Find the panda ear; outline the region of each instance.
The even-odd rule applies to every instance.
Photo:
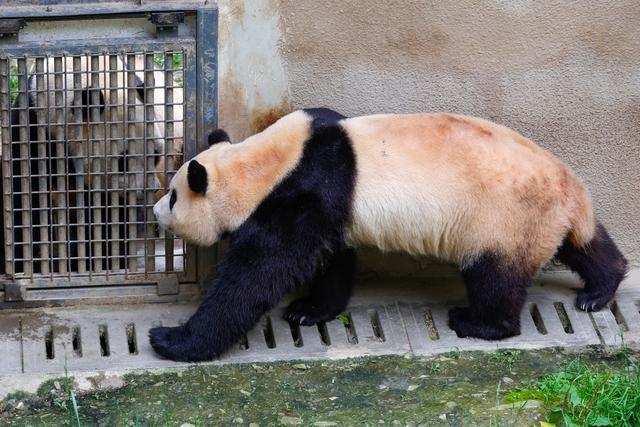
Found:
[[[208,137],[208,145],[209,147],[217,143],[222,142],[230,142],[230,138],[226,131],[220,128],[218,128],[210,133]]]
[[[205,194],[208,185],[207,178],[207,173],[206,168],[199,163],[194,159],[189,162],[187,177],[188,181],[189,188],[195,193],[200,194]]]

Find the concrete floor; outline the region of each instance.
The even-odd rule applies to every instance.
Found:
[[[427,287],[422,281],[393,280],[371,281],[359,286],[347,311],[352,323],[348,329],[340,320],[329,321],[322,330],[315,327],[293,328],[281,319],[282,305],[267,316],[247,336],[246,342],[231,349],[226,355],[207,364],[266,362],[286,360],[338,359],[374,355],[433,355],[446,352],[475,350],[494,351],[501,348],[530,349],[552,347],[579,348],[591,345],[620,346],[623,338],[627,345],[640,347],[640,270],[634,270],[623,284],[610,308],[596,313],[585,313],[574,309],[575,288],[580,285],[574,276],[565,272],[546,273],[540,276],[530,290],[526,308],[522,314],[522,335],[497,342],[458,338],[447,326],[447,308],[465,302],[464,286],[458,279],[432,279]],[[16,390],[33,391],[47,378],[60,377],[66,371],[77,379],[79,390],[99,389],[119,384],[124,373],[136,370],[178,368],[191,365],[159,359],[148,344],[147,330],[156,325],[176,325],[188,318],[195,308],[194,304],[145,304],[147,305],[90,306],[6,311],[0,314],[0,357],[3,361],[0,371],[0,398]]]

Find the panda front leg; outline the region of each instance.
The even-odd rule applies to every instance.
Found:
[[[466,267],[461,270],[468,293],[469,307],[457,307],[449,310],[449,325],[460,338],[473,337],[489,340],[498,340],[520,334],[520,314],[526,298],[527,287],[532,279],[532,274],[524,271],[522,266],[503,257],[493,254],[488,254],[480,257],[471,265]]]
[[[261,316],[278,304],[285,295],[311,279],[318,269],[322,258],[322,248],[331,244],[308,234],[299,233],[284,238],[289,229],[282,227],[282,235],[275,235],[273,229],[260,226],[250,219],[241,229],[233,234],[224,259],[219,268],[219,276],[209,288],[205,297],[193,316],[182,326],[152,328],[149,332],[150,342],[155,351],[165,358],[178,361],[203,361],[221,355],[256,325]]]
[[[223,353],[256,325],[261,316],[278,303],[289,288],[286,284],[281,282],[274,286],[274,282],[266,279],[269,273],[262,269],[262,277],[256,276],[250,279],[240,272],[240,280],[227,275],[220,277],[209,289],[204,299],[194,314],[184,325],[176,327],[156,327],[149,331],[150,342],[155,351],[165,358],[178,361],[200,361],[209,360]],[[247,267],[245,272],[251,269]]]
[[[282,299],[284,295],[295,288],[299,282],[298,278],[289,274],[266,260],[250,260],[240,256],[235,260],[227,255],[227,263],[223,266],[219,277],[210,287],[204,299],[194,314],[184,325],[176,327],[153,327],[149,332],[150,343],[156,352],[165,358],[177,361],[200,361],[209,360],[222,354],[256,325],[262,315],[274,307]],[[271,260],[278,261],[283,265],[287,262],[282,259]]]
[[[336,251],[326,260],[324,265],[316,274],[310,283],[310,294],[305,297],[295,300],[285,309],[284,319],[294,323],[309,326],[325,321],[333,320],[338,315],[344,311],[351,296],[355,275],[355,265],[356,257],[354,248],[344,247]]]

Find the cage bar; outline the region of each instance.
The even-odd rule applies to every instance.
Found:
[[[145,53],[144,58],[144,116],[146,125],[145,129],[144,148],[144,180],[146,189],[152,189],[154,186],[154,178],[153,173],[155,164],[154,147],[156,140],[155,129],[156,125],[155,120],[155,65],[153,53]],[[143,199],[144,208],[145,234],[145,271],[150,272],[155,271],[155,256],[156,250],[154,238],[155,228],[153,224],[153,214],[154,196],[152,191],[145,191]]]
[[[14,250],[16,251],[15,258],[24,260],[22,264],[25,275],[30,276],[32,275],[33,250],[32,228],[27,225],[32,224],[31,190],[29,177],[31,173],[30,172],[29,134],[30,130],[28,107],[29,103],[28,98],[27,63],[26,58],[18,58],[17,62],[18,76],[18,92],[19,104],[18,111],[19,139],[18,143],[19,147],[18,159],[20,177],[17,189],[21,196],[19,196],[19,207],[15,210],[21,212],[21,221],[20,225],[25,225],[21,229],[22,240],[20,245],[16,244]]]
[[[123,255],[120,250],[120,228],[119,224],[124,219],[120,217],[120,196],[118,188],[118,178],[116,174],[111,174],[108,181],[105,180],[108,190],[107,192],[110,205],[110,241],[111,269],[113,273],[122,268],[121,264],[119,261]],[[108,55],[109,61],[109,104],[108,109],[112,118],[118,116],[118,59],[117,55]],[[119,163],[117,148],[117,144],[111,142],[118,142],[116,138],[118,131],[118,123],[112,119],[109,129],[107,141],[109,141],[108,148],[104,152],[108,154],[110,169],[112,171],[117,171]]]
[[[162,189],[165,193],[168,192],[169,180],[169,166],[174,164],[169,156],[176,156],[172,148],[174,145],[174,96],[173,92],[174,78],[173,67],[174,69],[173,52],[167,52],[164,58],[164,99],[165,103],[164,108],[164,152],[166,157],[162,163],[164,178],[164,185]],[[165,265],[165,272],[173,271],[174,265],[174,239],[168,231],[164,241]]]
[[[5,58],[0,58],[0,135],[2,142],[0,153],[5,153],[2,157],[2,187],[12,189],[10,156],[11,148],[11,136],[9,106],[11,101],[10,76],[9,67],[9,60]],[[15,272],[14,266],[13,255],[14,240],[11,227],[13,223],[12,218],[13,207],[12,198],[12,191],[4,191],[2,197],[4,247],[2,252],[5,259],[4,270],[8,277],[13,277]]]
[[[39,57],[35,59],[36,69],[36,114],[37,122],[35,125],[37,130],[36,149],[37,164],[36,169],[38,176],[35,187],[39,191],[36,206],[39,210],[39,219],[36,230],[37,239],[36,252],[36,257],[40,259],[39,264],[41,274],[49,274],[49,238],[48,234],[50,225],[48,219],[48,182],[46,175],[48,169],[46,160],[47,158],[46,148],[47,140],[47,127],[46,125],[49,121],[47,103],[47,90],[45,84],[45,75],[44,58]],[[30,141],[31,146],[35,141]],[[34,151],[30,146],[30,152]]]
[[[66,200],[68,200],[67,185],[67,166],[65,156],[66,150],[64,138],[65,126],[66,119],[64,102],[66,98],[65,93],[66,89],[66,85],[63,79],[64,74],[63,65],[63,58],[59,57],[54,57],[54,113],[55,121],[51,134],[55,140],[55,172],[57,172],[56,181],[56,192],[54,198],[55,213],[54,218],[56,226],[55,238],[57,243],[55,248],[60,258],[57,263],[59,273],[64,274],[68,272],[68,242],[69,238],[68,231],[68,221],[66,209]]]
[[[136,116],[135,105],[134,101],[136,98],[136,77],[135,73],[136,65],[136,54],[129,54],[127,57],[127,95],[122,97],[123,106],[126,105],[127,123],[126,128],[127,146],[125,153],[133,152],[138,154],[140,144],[135,126]],[[137,250],[138,246],[137,233],[137,225],[135,222],[137,218],[136,208],[137,204],[136,191],[134,190],[127,191],[129,221],[134,221],[129,224],[128,231],[129,237],[126,256],[128,260],[128,270],[131,272],[137,272]],[[135,175],[135,164],[132,156],[126,153],[125,157],[127,165],[127,175],[129,188],[136,188]]]
[[[91,122],[88,134],[90,141],[88,145],[91,151],[89,154],[91,161],[90,193],[92,200],[90,209],[92,224],[91,228],[92,232],[90,239],[93,240],[93,249],[91,255],[91,259],[93,263],[91,271],[94,273],[100,273],[103,269],[103,264],[102,243],[103,239],[102,230],[103,225],[102,210],[102,199],[103,186],[101,182],[103,166],[102,163],[103,158],[100,145],[104,143],[104,139],[99,136],[100,131],[103,127],[100,116],[100,86],[100,71],[104,68],[101,64],[99,55],[92,55],[90,68],[91,72],[91,82],[89,88],[89,96],[86,97],[90,104],[88,109]]]
[[[77,261],[77,268],[78,272],[83,273],[87,272],[87,254],[86,247],[87,237],[85,231],[85,196],[84,192],[85,186],[85,171],[83,157],[86,150],[81,140],[82,134],[82,108],[74,108],[72,118],[71,135],[76,150],[76,154],[73,161],[75,166],[74,186],[73,197],[76,199],[71,201],[72,205],[78,207],[75,209],[76,217],[76,221],[72,226],[76,231],[76,237],[77,257],[71,257],[71,259]],[[74,105],[79,106],[83,105],[82,98],[82,61],[80,56],[74,56],[72,65],[73,75],[73,101]]]

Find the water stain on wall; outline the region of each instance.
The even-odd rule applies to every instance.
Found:
[[[244,84],[238,80],[232,75],[227,75],[219,81],[219,126],[225,129],[230,136],[233,142],[239,142],[254,134],[262,131],[282,117],[292,111],[286,98],[283,98],[280,104],[275,106],[272,105],[260,104],[250,107],[247,102],[247,90]]]
[[[232,141],[240,141],[247,137],[250,131],[248,128],[248,108],[246,102],[246,91],[244,85],[234,77],[232,73],[228,73],[223,77],[219,79],[219,127],[224,128],[230,136]]]
[[[262,130],[289,111],[287,80],[283,62],[279,56],[278,45],[282,39],[278,9],[276,0],[256,0],[249,3],[238,0],[220,0],[218,4],[220,12],[219,67],[219,110],[220,126],[226,129],[234,141],[241,141],[253,134]]]
[[[279,106],[264,108],[260,108],[254,109],[251,113],[251,125],[252,131],[257,133],[262,131],[274,123],[279,119],[290,112],[290,108],[287,102],[283,101],[283,103]]]

